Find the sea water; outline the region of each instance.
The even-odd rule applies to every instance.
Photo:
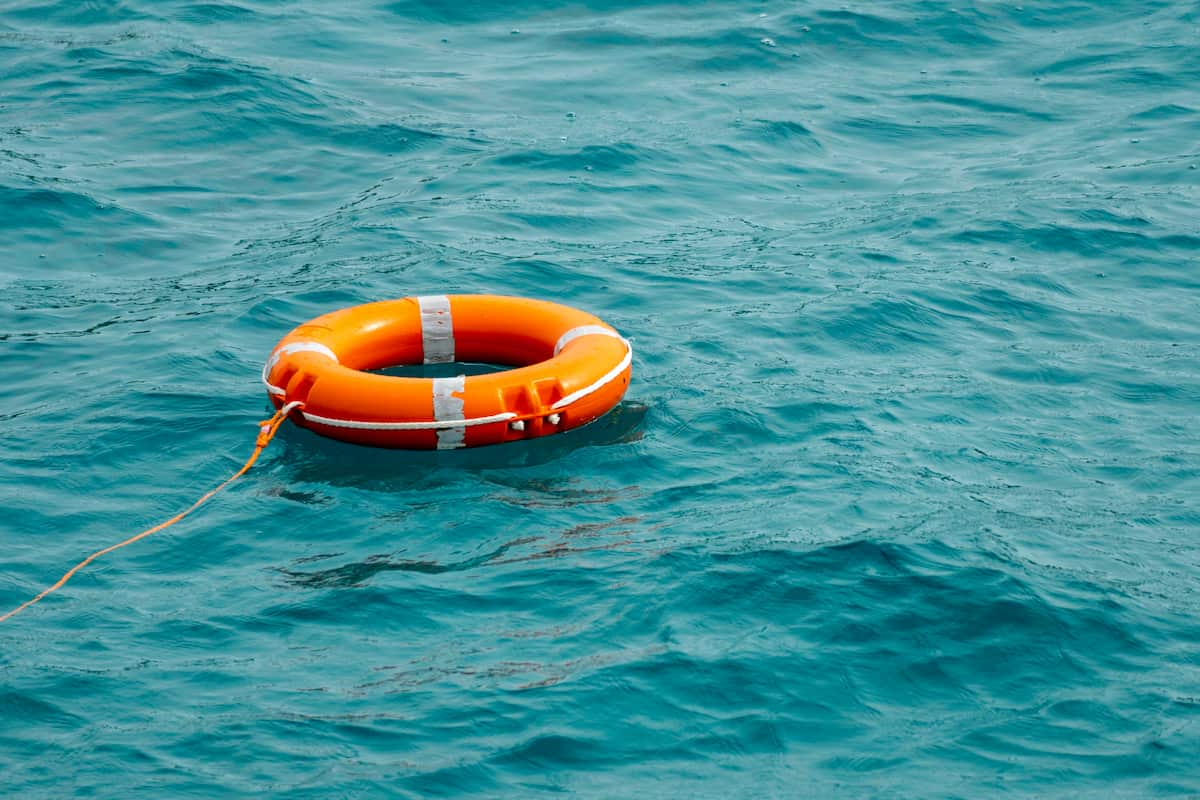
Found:
[[[0,5],[0,604],[8,611],[87,555],[179,512],[244,462],[268,405],[257,374],[287,330],[330,309],[416,294],[491,292],[556,300],[597,314],[632,340],[635,372],[625,403],[594,427],[549,440],[450,454],[384,452],[338,444],[288,425],[248,475],[183,523],[96,561],[50,598],[0,625],[0,793],[7,797],[1149,797],[1200,796],[1200,15],[1194,2],[1098,2],[575,2],[38,0]]]

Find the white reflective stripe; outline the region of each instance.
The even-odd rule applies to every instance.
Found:
[[[420,312],[423,358],[425,364],[448,363],[455,361],[455,346],[450,301],[446,295],[416,297]]]
[[[465,375],[432,379],[433,420],[440,422],[458,422],[464,419],[464,399],[460,396],[465,390]],[[465,428],[460,425],[437,430],[437,449],[452,449],[464,446]]]
[[[518,415],[509,411],[484,417],[454,420],[431,421],[377,422],[339,419],[320,416],[302,410],[301,413],[307,421],[333,427],[373,430],[443,430],[509,421]]]
[[[602,335],[614,338],[621,338],[617,332],[605,326],[593,324],[589,324],[574,328],[569,330],[560,337],[557,342],[554,349],[554,354],[556,357],[566,345],[575,339],[583,336],[592,335]]]
[[[632,348],[630,343],[622,337],[622,341],[626,346],[627,352],[618,365],[592,384],[560,399],[550,407],[554,410],[561,409],[597,391],[615,379],[631,364],[632,354]]]
[[[270,356],[263,369],[261,378],[269,393],[279,395],[286,395],[285,389],[272,385],[269,381],[270,372],[283,356],[289,354],[297,352],[314,352],[327,356],[335,362],[340,363],[337,355],[325,345],[316,342],[304,341],[290,343],[279,348]]]

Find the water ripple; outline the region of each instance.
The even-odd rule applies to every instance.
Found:
[[[180,511],[244,462],[267,404],[257,377],[268,349],[295,324],[340,307],[416,293],[487,292],[553,298],[602,315],[634,343],[634,387],[613,414],[559,438],[460,452],[401,453],[350,447],[287,425],[249,474],[181,524],[99,559],[43,603],[0,626],[0,758],[9,795],[386,796],[1062,796],[1198,795],[1200,602],[1197,255],[1197,9],[1184,2],[957,4],[928,0],[856,9],[832,3],[686,6],[627,0],[493,4],[353,0],[343,4],[126,0],[0,8],[0,295],[1,603],[17,606],[84,556]]]

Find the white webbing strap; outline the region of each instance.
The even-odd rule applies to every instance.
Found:
[[[285,389],[272,385],[269,381],[269,376],[271,371],[284,355],[299,352],[313,352],[321,354],[331,359],[336,363],[340,363],[337,355],[325,345],[315,342],[307,341],[291,342],[279,348],[270,356],[263,368],[261,378],[269,393],[276,395],[286,395]]]
[[[465,390],[465,375],[432,379],[433,416],[435,422],[460,422],[464,420],[464,399],[460,396]],[[452,449],[464,446],[465,427],[461,426],[442,428],[437,431],[437,449]]]
[[[416,297],[419,307],[423,353],[424,364],[449,363],[455,361],[455,344],[450,301],[446,295]]]

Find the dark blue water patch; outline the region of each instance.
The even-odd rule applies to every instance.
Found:
[[[246,6],[231,2],[209,3],[202,2],[185,4],[177,12],[178,18],[187,22],[199,24],[220,24],[232,22],[243,24],[254,24],[258,12]]]
[[[380,4],[381,8],[390,14],[423,22],[434,22],[442,24],[470,24],[484,22],[505,23],[515,19],[525,19],[548,10],[548,5],[542,0],[525,0],[502,8],[494,7],[487,3],[443,3],[436,0],[400,0],[400,2],[385,2]],[[622,5],[608,0],[596,0],[596,5],[616,11]]]
[[[787,16],[785,27],[794,37],[787,40],[787,44],[804,49],[817,48],[828,54],[835,52],[850,55],[873,64],[881,64],[915,52],[932,55],[943,55],[957,47],[969,48],[972,53],[984,52],[996,42],[987,31],[986,19],[983,25],[976,24],[979,14],[964,10],[950,12],[932,3],[919,17],[904,17],[892,14],[872,14],[844,9],[819,8],[810,13]]]
[[[952,140],[957,142],[980,138],[999,138],[1013,135],[1002,128],[987,124],[973,123],[912,124],[874,117],[853,117],[837,124],[834,129],[848,136],[865,138],[878,143],[913,143],[931,140]]]
[[[1200,250],[1200,236],[1192,234],[1184,234],[1171,234],[1162,236],[1157,239],[1159,243],[1169,248],[1173,248],[1188,251],[1193,251]]]
[[[1197,109],[1171,103],[1155,106],[1131,115],[1130,120],[1150,122],[1188,120],[1194,123],[1197,121]]]
[[[775,120],[761,119],[755,121],[755,129],[760,140],[786,145],[800,149],[815,150],[819,151],[823,149],[818,137],[808,128],[798,122],[786,120]]]
[[[160,73],[166,80],[163,90],[181,89],[189,94],[202,97],[210,95],[226,103],[251,96],[258,102],[275,99],[296,107],[323,107],[320,99],[307,88],[303,80],[287,79],[261,67],[186,49],[175,49],[159,54],[159,60],[165,68]]]
[[[81,718],[60,707],[26,695],[9,691],[0,696],[0,707],[4,713],[0,717],[11,724],[18,721],[47,724],[60,728],[69,729],[79,725]]]
[[[63,229],[70,231],[80,221],[92,222],[103,220],[105,224],[121,227],[142,227],[155,224],[151,218],[125,209],[116,204],[103,202],[84,192],[74,191],[65,186],[53,188],[36,186],[0,186],[0,214],[4,215],[6,228],[13,230],[57,232],[60,236]],[[53,241],[45,234],[40,238],[45,241]]]
[[[146,9],[133,8],[131,4],[117,0],[102,0],[104,1],[77,6],[73,4],[49,3],[7,9],[2,14],[14,22],[54,23],[63,26],[65,30],[80,27],[109,25],[121,23],[142,22],[160,19],[157,15]]]
[[[506,154],[496,159],[497,163],[506,167],[574,172],[585,171],[614,172],[627,171],[641,161],[643,157],[636,148],[628,144],[618,144],[609,146],[589,146],[573,153],[526,152]]]
[[[977,227],[960,232],[954,236],[961,241],[975,243],[1018,243],[1035,251],[1055,253],[1067,252],[1089,257],[1095,257],[1125,250],[1154,249],[1164,241],[1140,232],[1101,227],[1079,227],[1064,225],[1023,225],[1007,222],[989,227]],[[1191,237],[1184,236],[1178,243],[1187,246],[1192,244]],[[1170,246],[1176,242],[1166,242]]]
[[[1057,115],[1049,111],[1037,108],[1029,108],[991,101],[975,97],[930,93],[910,95],[910,99],[916,102],[922,102],[962,109],[967,112],[979,112],[986,115],[1017,116],[1041,122],[1050,122],[1058,119]]]
[[[629,28],[607,27],[592,24],[582,28],[558,32],[552,35],[552,41],[565,47],[585,47],[591,49],[606,48],[622,48],[635,49],[639,47],[654,46],[658,38],[648,33]]]
[[[866,352],[887,353],[914,346],[933,345],[936,340],[935,331],[943,326],[940,313],[923,304],[902,300],[864,298],[862,302],[856,304],[830,320],[828,311],[821,312],[817,319],[826,318],[821,327],[824,336],[841,346]]]
[[[1157,382],[1125,381],[1118,381],[1115,387],[1115,395],[1121,400],[1132,403],[1152,403],[1156,404],[1182,402],[1190,403],[1200,399],[1200,385],[1182,386]]]
[[[494,776],[494,771],[485,764],[462,764],[425,771],[420,774],[403,778],[397,785],[409,790],[416,796],[429,797],[454,797],[470,792],[488,792],[503,791]]]
[[[1088,381],[1089,376],[1085,373],[1074,371],[1058,366],[1042,364],[1033,359],[1026,357],[1020,359],[1020,363],[989,370],[990,374],[1005,380],[1028,384],[1060,387],[1083,384]]]
[[[338,147],[348,147],[357,150],[386,154],[400,153],[443,138],[439,133],[389,123],[366,125],[337,126],[317,134],[320,138],[332,138]]]

